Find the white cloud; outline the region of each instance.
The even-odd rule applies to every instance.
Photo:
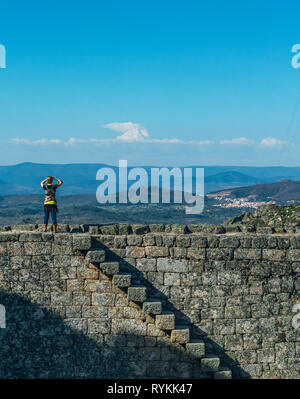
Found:
[[[24,138],[14,138],[9,141],[15,144],[22,144],[35,146],[52,145],[50,144],[59,145],[70,146],[74,146],[78,144],[97,143],[101,143],[112,142],[115,140],[113,139],[97,139],[91,138],[89,139],[71,138],[67,140],[55,139],[42,139],[32,140]]]
[[[262,139],[260,143],[260,146],[267,147],[281,147],[287,144],[289,144],[288,143],[275,138],[269,137],[265,137],[267,138]]]
[[[100,127],[109,129],[113,131],[123,133],[114,139],[106,139],[108,140],[112,140],[116,142],[120,142],[131,143],[135,142],[150,143],[168,143],[173,144],[184,143],[179,139],[175,138],[167,139],[157,139],[151,138],[146,128],[142,126],[137,123],[129,122],[112,122],[114,123],[105,124]]]
[[[59,139],[45,139],[31,140],[23,138],[13,138],[11,141],[16,144],[22,144],[35,145],[39,146],[39,145],[58,144],[63,144],[63,141]]]
[[[151,143],[175,143],[173,144],[181,143],[181,141],[179,139],[175,138],[171,139],[152,139],[144,140],[144,142]]]
[[[128,122],[115,122],[107,124],[101,126],[104,128],[106,128],[111,130],[114,131],[122,133],[121,135],[116,137],[116,140],[118,140],[126,142],[130,142],[145,141],[145,138],[149,138],[149,134],[147,130],[142,125],[141,127],[138,123]]]
[[[205,140],[207,141],[202,141],[196,142],[196,144],[203,145],[209,145],[214,144],[214,141],[212,140]]]
[[[237,138],[229,140],[224,140],[220,141],[220,144],[230,144],[245,145],[249,145],[254,143],[254,141],[246,138],[244,137],[239,137],[241,138]]]

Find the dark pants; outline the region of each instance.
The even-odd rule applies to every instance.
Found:
[[[46,224],[47,226],[48,222],[50,213],[51,213],[52,222],[53,223],[51,224],[56,226],[57,223],[56,218],[57,206],[55,205],[44,205],[44,224]]]

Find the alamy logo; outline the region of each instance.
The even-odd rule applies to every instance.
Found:
[[[300,68],[300,44],[295,44],[294,46],[293,44],[292,51],[293,53],[297,53],[292,57],[291,63],[292,67],[296,69]]]
[[[109,203],[116,204],[118,198],[118,203],[123,204],[129,203],[134,204],[140,203],[145,204],[147,203],[156,204],[160,203],[160,196],[163,204],[167,204],[171,203],[171,193],[173,197],[173,203],[180,204],[184,203],[189,205],[185,207],[186,214],[199,214],[203,212],[204,206],[204,168],[195,168],[195,175],[192,168],[173,168],[170,170],[167,168],[151,168],[147,170],[139,167],[131,168],[128,173],[127,160],[119,160],[118,180],[114,168],[100,168],[97,173],[96,179],[104,182],[97,188],[96,197],[98,202],[102,204]],[[128,181],[133,181],[133,182],[128,189]]]
[[[4,305],[0,304],[0,328],[6,328],[6,310]]]
[[[297,314],[292,318],[292,325],[294,329],[298,329],[300,326],[300,303],[293,305],[292,312],[295,313]]]
[[[6,68],[6,49],[4,45],[0,44],[0,68]]]

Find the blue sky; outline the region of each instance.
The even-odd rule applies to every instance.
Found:
[[[0,3],[0,43],[6,47],[8,68],[0,70],[0,164],[14,164],[25,161],[50,163],[91,162],[117,164],[119,159],[127,159],[129,165],[278,165],[300,165],[300,137],[298,133],[300,121],[300,69],[291,68],[292,46],[300,41],[299,19],[300,5],[298,1],[253,1],[249,2],[225,1],[107,1],[10,1]]]

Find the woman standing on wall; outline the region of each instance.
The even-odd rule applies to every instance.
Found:
[[[41,182],[41,187],[45,190],[44,211],[44,232],[46,232],[50,213],[51,213],[52,223],[52,228],[54,233],[56,233],[57,229],[57,222],[56,218],[57,206],[56,198],[55,197],[56,193],[56,189],[62,185],[63,183],[61,180],[52,176],[49,176]],[[59,184],[52,184],[53,180],[57,180]]]

